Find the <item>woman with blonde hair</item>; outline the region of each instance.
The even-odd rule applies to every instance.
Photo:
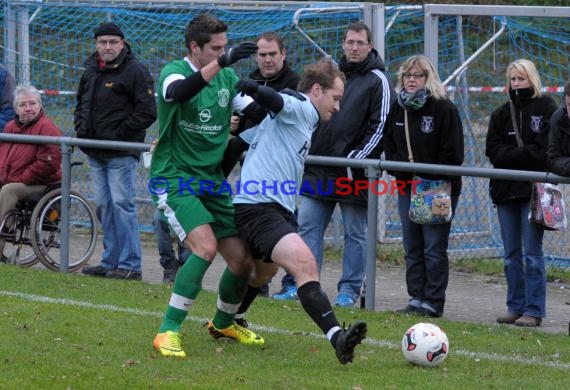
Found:
[[[496,205],[504,249],[504,270],[507,283],[507,313],[498,317],[497,322],[519,326],[534,327],[539,326],[546,313],[546,275],[542,245],[544,231],[528,219],[532,186],[530,182],[498,179],[490,179],[490,189],[491,201]],[[534,63],[526,59],[519,59],[510,63],[506,70],[507,82],[506,88],[510,99],[492,113],[486,140],[486,155],[495,168],[535,171],[546,171],[546,153],[551,115],[557,108],[553,99],[542,94],[540,77]]]
[[[413,155],[413,162],[452,165],[461,165],[464,158],[463,128],[457,107],[446,97],[444,87],[433,64],[427,57],[419,55],[410,57],[402,63],[399,70],[397,84],[398,99],[392,106],[386,122],[384,138],[384,149],[387,160],[411,162]],[[407,186],[403,194],[398,194],[398,208],[401,221],[404,250],[405,254],[407,290],[410,297],[408,305],[398,312],[409,314],[416,314],[431,317],[438,317],[443,314],[449,273],[449,262],[447,253],[451,222],[436,224],[420,224],[411,220],[409,216],[412,186]],[[450,177],[439,174],[422,174],[422,180],[451,180],[451,206],[454,214],[461,190],[461,177]],[[397,180],[413,180],[414,174],[407,172],[392,172]],[[406,132],[408,134],[410,149],[409,151]]]

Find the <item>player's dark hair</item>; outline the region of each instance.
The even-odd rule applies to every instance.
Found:
[[[185,28],[184,34],[186,47],[190,50],[190,44],[193,40],[201,48],[210,41],[213,34],[223,33],[228,30],[228,25],[216,18],[206,14],[201,14],[190,21]]]
[[[570,96],[570,81],[566,83],[564,87],[564,95],[566,96]]]
[[[327,58],[306,66],[300,80],[298,87],[298,91],[303,92],[308,92],[315,83],[320,85],[324,90],[333,88],[335,79],[339,78],[345,83],[345,78],[344,73],[341,72],[338,67],[331,59]]]

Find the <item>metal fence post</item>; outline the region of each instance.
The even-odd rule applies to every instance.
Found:
[[[70,145],[71,138],[67,138],[62,138],[61,145],[62,158],[61,167],[62,171],[61,194],[61,216],[62,220],[61,229],[60,265],[60,271],[66,273],[68,272],[69,264],[69,215],[70,197],[71,175],[71,153],[72,149]]]
[[[366,169],[366,173],[369,183],[368,194],[367,227],[367,240],[366,263],[366,268],[365,279],[366,287],[364,292],[365,296],[365,300],[364,307],[368,310],[374,311],[375,305],[375,294],[376,290],[375,286],[376,276],[376,253],[377,239],[378,221],[377,217],[378,207],[378,200],[377,195],[373,189],[373,183],[381,177],[382,170],[375,166],[370,166]]]

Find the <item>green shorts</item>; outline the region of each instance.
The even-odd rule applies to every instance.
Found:
[[[238,235],[235,225],[235,214],[232,200],[230,195],[213,195],[209,194],[199,195],[184,194],[180,195],[177,191],[168,191],[167,193],[159,195],[157,201],[158,208],[160,209],[180,240],[184,241],[188,233],[200,225],[209,224],[211,227],[217,240],[227,237]]]

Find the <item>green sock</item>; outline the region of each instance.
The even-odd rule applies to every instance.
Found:
[[[213,321],[214,326],[218,329],[223,329],[229,327],[233,322],[235,314],[237,311],[246,292],[249,277],[239,277],[232,273],[228,267],[226,267],[220,279],[219,288],[217,308]]]
[[[172,295],[162,323],[159,329],[159,333],[163,333],[168,330],[179,332],[182,324],[189,310],[201,289],[203,277],[211,263],[193,253],[186,261],[182,267],[178,270],[174,284]]]

